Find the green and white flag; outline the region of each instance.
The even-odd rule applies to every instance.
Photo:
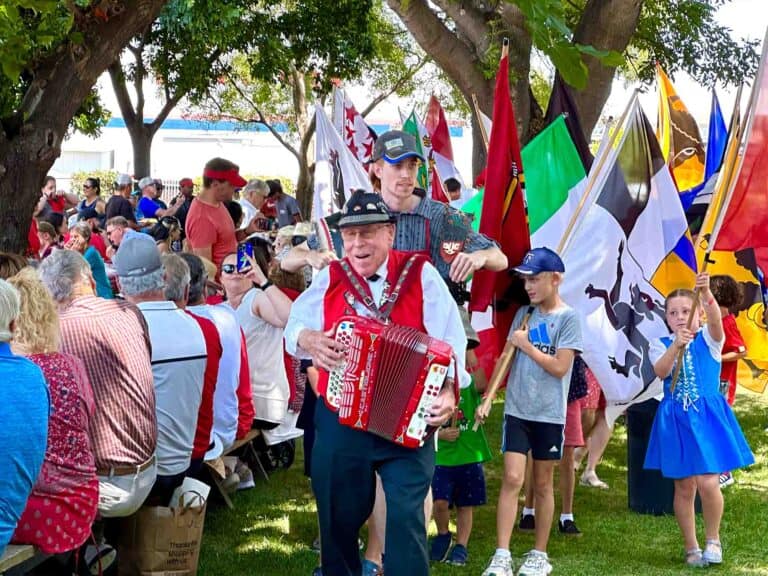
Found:
[[[586,174],[576,148],[569,134],[564,117],[560,116],[556,119],[529,143],[521,152],[522,162],[525,167],[526,193],[532,247],[546,246],[556,250],[582,195],[586,181]],[[474,216],[473,228],[477,231],[482,210],[482,191],[462,206],[461,210]]]
[[[427,132],[426,128],[413,110],[409,116],[404,117],[401,111],[402,130],[414,136],[417,142],[418,150],[424,158],[429,158],[431,150],[431,140]],[[417,186],[428,192],[429,188],[428,166],[423,163],[419,168],[417,179]]]
[[[547,247],[556,250],[582,196],[586,182],[586,173],[576,148],[570,136],[564,117],[559,116],[526,146],[521,152],[526,178],[526,191],[532,247]]]

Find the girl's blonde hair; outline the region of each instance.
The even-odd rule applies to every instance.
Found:
[[[16,330],[13,337],[13,344],[19,346],[25,354],[58,352],[60,340],[58,312],[53,300],[34,269],[27,267],[9,279],[9,283],[16,288],[20,295],[21,305],[20,312],[16,324]]]
[[[672,298],[680,297],[684,297],[689,299],[692,303],[696,301],[697,297],[695,292],[693,290],[682,288],[676,289],[669,293],[666,299],[665,304]]]

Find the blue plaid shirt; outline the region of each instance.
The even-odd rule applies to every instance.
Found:
[[[495,242],[483,235],[472,230],[470,217],[446,204],[429,198],[423,198],[412,212],[395,213],[397,221],[394,243],[394,249],[400,251],[428,253],[430,260],[441,276],[449,285],[454,284],[449,279],[450,264],[447,259],[454,250],[460,247],[459,252],[471,253],[497,246]],[[313,236],[308,239],[309,248],[315,250],[320,247],[317,236]],[[335,250],[339,257],[343,256],[341,243],[334,240]]]

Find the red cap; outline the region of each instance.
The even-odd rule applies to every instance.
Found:
[[[242,188],[248,183],[239,173],[237,170],[205,170],[203,176],[215,180],[223,180],[229,182],[234,188]]]
[[[194,183],[192,179],[190,178],[184,178],[179,181],[179,186],[182,187],[194,187]]]

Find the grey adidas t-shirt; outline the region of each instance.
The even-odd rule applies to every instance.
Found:
[[[571,375],[571,369],[561,378],[557,378],[548,373],[529,356],[518,351],[513,362],[508,378],[505,399],[505,413],[521,419],[556,424],[565,424],[568,391]],[[575,310],[565,305],[554,311],[544,314],[536,306],[529,320],[529,339],[534,346],[545,353],[555,356],[559,349],[569,349],[579,352],[583,350],[580,322]],[[519,328],[527,307],[522,307],[516,314],[511,331]]]

